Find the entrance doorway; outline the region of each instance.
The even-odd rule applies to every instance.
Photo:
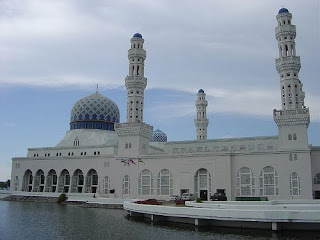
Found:
[[[200,190],[200,199],[204,201],[207,201],[208,199],[208,191],[206,190]]]

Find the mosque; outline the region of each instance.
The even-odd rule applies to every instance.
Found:
[[[26,157],[12,158],[12,190],[22,192],[47,192],[75,194],[95,194],[100,197],[113,198],[153,198],[168,200],[170,195],[180,195],[184,193],[192,193],[206,201],[214,192],[224,192],[230,201],[239,196],[267,196],[269,200],[276,199],[305,199],[320,198],[320,146],[312,146],[308,144],[308,135],[307,131],[310,120],[309,110],[304,103],[305,94],[302,89],[303,85],[299,79],[300,57],[296,55],[296,27],[292,23],[292,14],[285,8],[281,8],[277,16],[277,26],[275,30],[275,37],[278,42],[279,56],[275,62],[280,78],[280,89],[282,108],[273,110],[273,118],[278,127],[278,135],[222,139],[207,139],[207,129],[209,122],[206,113],[207,103],[205,90],[199,89],[195,103],[196,111],[195,124],[197,139],[184,141],[168,141],[165,133],[158,129],[153,132],[153,127],[143,121],[144,108],[144,91],[147,85],[147,80],[144,75],[144,63],[146,56],[143,36],[139,33],[134,34],[131,40],[131,46],[128,52],[129,72],[125,80],[127,96],[126,122],[120,124],[120,112],[117,104],[97,91],[77,101],[71,110],[70,129],[55,147],[29,148]]]

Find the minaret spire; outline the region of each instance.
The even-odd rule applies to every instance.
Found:
[[[209,122],[206,115],[206,109],[208,105],[208,103],[206,99],[205,100],[206,95],[203,89],[198,90],[197,99],[195,102],[196,109],[197,115],[195,120],[194,121],[196,128],[197,136],[197,140],[200,141],[207,140],[207,129]]]
[[[146,58],[146,52],[143,48],[144,40],[140,33],[136,33],[131,39],[131,47],[128,51],[129,67],[129,73],[125,80],[125,84],[127,89],[127,123],[143,122],[143,115],[144,95],[144,91],[147,85],[147,80],[144,76],[144,62]]]
[[[307,147],[307,128],[310,122],[309,109],[305,107],[304,102],[305,94],[302,90],[303,85],[299,79],[298,75],[301,67],[300,57],[296,55],[296,46],[295,41],[296,33],[296,29],[295,25],[292,25],[292,14],[285,8],[281,8],[276,18],[277,18],[278,25],[275,30],[276,39],[278,40],[279,56],[276,60],[276,68],[280,76],[281,99],[282,103],[282,110],[274,110],[274,119],[278,126],[279,131],[280,143],[284,148],[301,147]]]

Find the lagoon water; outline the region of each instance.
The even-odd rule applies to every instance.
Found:
[[[261,240],[266,239],[279,240],[320,239],[320,232],[286,232],[276,233],[268,231],[240,229],[222,228],[196,228],[190,225],[168,223],[164,224],[153,224],[149,222],[130,220],[127,216],[127,212],[123,210],[109,209],[82,208],[77,206],[69,205],[61,205],[49,203],[15,202],[0,201],[0,239],[6,240],[35,239],[75,239],[79,240],[84,239],[96,239],[124,240],[128,239],[155,240],[159,239],[164,240],[170,239],[195,240],[228,240],[257,239]]]

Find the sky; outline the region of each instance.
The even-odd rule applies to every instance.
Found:
[[[275,68],[275,60],[278,56],[278,48],[274,30],[277,25],[276,16],[282,6],[286,7],[293,15],[292,23],[297,26],[296,49],[302,64],[299,76],[306,94],[305,105],[310,108],[311,122],[309,129],[309,144],[320,146],[320,86],[319,82],[320,24],[320,0],[270,0],[266,1],[250,0],[152,0],[92,0],[88,1],[84,0],[0,0],[0,106],[1,110],[0,127],[0,181],[9,179],[11,170],[11,158],[27,156],[27,148],[55,146],[69,129],[70,113],[74,103],[81,98],[95,92],[97,83],[99,84],[99,92],[111,99],[119,106],[122,123],[126,118],[126,93],[124,81],[128,73],[127,51],[130,46],[130,40],[135,32],[141,33],[145,41],[144,47],[147,52],[147,58],[145,62],[145,76],[148,80],[148,85],[145,91],[144,121],[165,132],[169,141],[197,139],[194,125],[196,92],[201,88],[207,93],[209,122],[208,139],[236,137],[277,135],[277,127],[272,118],[273,109],[281,109],[279,74]]]

